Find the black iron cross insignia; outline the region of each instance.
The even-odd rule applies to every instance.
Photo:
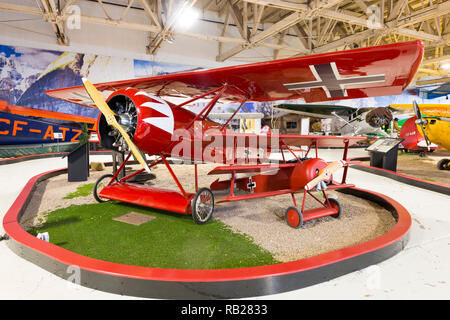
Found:
[[[249,177],[249,183],[247,184],[247,188],[250,189],[251,194],[252,193],[254,192],[254,188],[256,187],[256,182],[252,181],[252,177]]]
[[[325,92],[328,98],[347,97],[347,92],[344,85],[365,84],[385,81],[385,75],[381,74],[368,76],[361,76],[341,78],[335,62],[322,64],[309,66],[311,71],[316,79],[316,81],[301,82],[285,84],[283,85],[289,90],[308,89],[321,87]]]

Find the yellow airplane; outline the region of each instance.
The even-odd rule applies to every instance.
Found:
[[[424,138],[428,146],[432,143],[439,145],[443,148],[450,151],[450,105],[446,104],[422,104],[419,106],[414,100],[413,107],[417,119],[415,120],[419,132]],[[438,162],[438,168],[441,170],[450,170],[450,159],[443,159]],[[411,108],[411,105],[403,105],[397,104],[390,106],[396,109]]]

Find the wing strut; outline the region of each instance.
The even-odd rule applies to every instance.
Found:
[[[174,109],[177,109],[181,107],[197,100],[203,98],[220,90],[224,87],[222,86],[223,87],[219,87],[213,90],[199,96],[197,96],[176,106]]]
[[[247,99],[248,98],[243,99],[240,105],[234,112],[231,116],[226,122],[226,123],[222,125],[222,127],[218,130],[222,131],[223,131],[223,130],[229,123],[234,117],[236,114],[242,107],[245,103],[246,103]]]
[[[206,118],[221,96],[226,90],[228,87],[226,84],[225,85],[221,87],[221,89],[216,95],[202,110],[199,114],[197,114],[195,118],[187,125],[185,129],[189,129],[195,122],[203,116],[203,120],[206,119]],[[203,114],[204,112],[204,116]]]

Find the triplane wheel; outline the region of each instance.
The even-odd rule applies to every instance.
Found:
[[[340,204],[337,200],[333,198],[329,198],[328,200],[329,200],[331,207],[338,210],[338,213],[333,215],[330,215],[334,218],[340,218],[342,212],[342,208]]]
[[[93,189],[93,195],[96,200],[100,203],[109,201],[109,199],[101,198],[99,195],[100,191],[106,186],[107,186],[109,182],[113,176],[112,174],[107,174],[102,176],[96,181],[96,182]]]
[[[293,228],[298,228],[302,227],[303,223],[303,214],[295,207],[289,207],[285,212],[285,220],[288,225]]]
[[[212,216],[214,209],[214,198],[213,194],[211,190],[207,188],[201,188],[196,194],[193,200],[192,205],[192,216],[194,221],[198,224],[203,224],[207,222]]]
[[[440,170],[450,170],[450,159],[442,159],[438,162],[437,167]]]

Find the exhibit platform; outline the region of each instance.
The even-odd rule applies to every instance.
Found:
[[[185,274],[179,273],[172,274],[168,290],[162,290],[168,298],[171,291],[181,285],[184,289],[179,291],[181,298],[188,290],[198,294],[188,298],[249,297],[262,295],[269,298],[274,297],[283,299],[312,298],[330,298],[334,295],[361,298],[398,296],[406,293],[410,295],[419,294],[417,288],[424,285],[423,281],[431,283],[435,288],[432,296],[439,297],[440,293],[444,293],[446,288],[444,284],[448,276],[444,271],[447,252],[443,244],[448,237],[449,218],[435,210],[432,215],[424,213],[424,202],[429,203],[429,208],[442,207],[443,201],[448,201],[448,197],[431,192],[408,187],[407,185],[359,171],[350,169],[349,181],[363,188],[372,190],[368,193],[379,197],[382,192],[396,199],[391,205],[403,207],[399,214],[401,219],[403,210],[411,212],[412,223],[409,233],[409,242],[405,241],[409,226],[394,239],[386,242],[384,247],[392,250],[387,255],[375,256],[364,261],[357,261],[372,250],[367,248],[354,251],[345,259],[340,251],[338,257],[331,255],[326,255],[319,258],[314,257],[305,261],[278,265],[280,269],[274,269],[271,265],[269,273],[266,267],[258,267],[246,277],[240,272],[221,272],[220,278],[213,278],[211,274],[204,274],[206,278],[200,279],[189,271]],[[160,270],[152,271],[135,268],[125,267],[126,272],[117,266],[102,264],[107,269],[97,274],[101,269],[90,261],[82,261],[83,278],[95,284],[95,279],[117,277],[112,282],[116,284],[123,283],[122,291],[117,292],[110,288],[95,288],[122,294],[131,294],[125,289],[146,290],[135,283],[153,283],[149,287],[154,289],[166,286],[164,275]],[[40,271],[24,260],[15,258],[5,251],[6,263],[14,263],[19,265],[18,270],[31,269],[36,271],[41,282],[34,291],[44,296],[52,296],[63,288],[71,288],[62,297],[75,297],[83,292],[93,297],[119,298],[119,295],[112,295],[96,290],[85,291],[81,286],[65,285],[68,277],[67,268],[75,261],[50,258],[54,263],[52,268],[60,269],[62,279],[58,280],[49,273]],[[24,192],[30,192],[33,184],[31,180],[26,186],[8,214],[7,224],[14,229],[14,218],[10,221],[10,214],[19,214],[20,208],[26,201]],[[21,242],[20,238],[2,241],[1,246],[2,254],[6,245],[18,248],[21,253],[27,255],[28,246]],[[49,259],[49,252],[32,250],[41,262]],[[433,253],[443,259],[421,259],[417,262],[417,255]],[[367,285],[373,274],[373,267],[377,267],[375,274],[378,278],[378,286]],[[42,159],[28,162],[30,169],[36,166],[35,161],[47,162],[49,167],[54,159]],[[420,268],[438,270],[438,272],[432,272],[425,278],[423,273],[415,274]],[[42,292],[49,282],[57,284],[54,292]],[[0,171],[7,167],[17,170],[22,164],[1,166]],[[141,291],[132,293],[133,296],[152,296]],[[6,283],[17,280],[18,275],[13,275]],[[48,174],[54,174],[58,171],[51,170],[51,173],[38,174],[41,178]],[[207,282],[211,285],[209,291],[202,286]],[[328,276],[319,280],[320,276],[319,270]],[[29,234],[30,242],[39,241]],[[417,201],[422,197],[422,205],[417,206]],[[28,274],[23,277],[33,283]],[[214,290],[218,291],[223,295],[215,296]],[[24,295],[17,289],[16,296]],[[382,253],[378,247],[372,251]],[[407,265],[408,277],[404,274]],[[45,169],[41,162],[40,168]],[[247,290],[241,290],[243,285]],[[26,180],[18,176],[19,180]],[[386,257],[390,258],[382,262]],[[401,290],[399,284],[403,285]],[[440,279],[435,281],[430,279]]]
[[[3,226],[9,238],[8,245],[13,251],[25,259],[55,274],[64,278],[69,267],[76,266],[79,270],[80,284],[87,287],[114,293],[148,298],[171,299],[224,299],[250,297],[280,293],[295,290],[332,279],[348,273],[356,271],[381,262],[397,254],[406,246],[408,233],[412,219],[406,209],[393,199],[378,193],[356,188],[343,189],[342,191],[375,202],[389,210],[396,219],[396,224],[390,231],[374,239],[352,246],[300,260],[258,267],[209,270],[211,269],[192,270],[142,267],[108,262],[83,256],[37,238],[22,229],[19,221],[31,197],[37,183],[59,174],[64,174],[67,170],[61,169],[40,174],[31,178],[4,218]]]

